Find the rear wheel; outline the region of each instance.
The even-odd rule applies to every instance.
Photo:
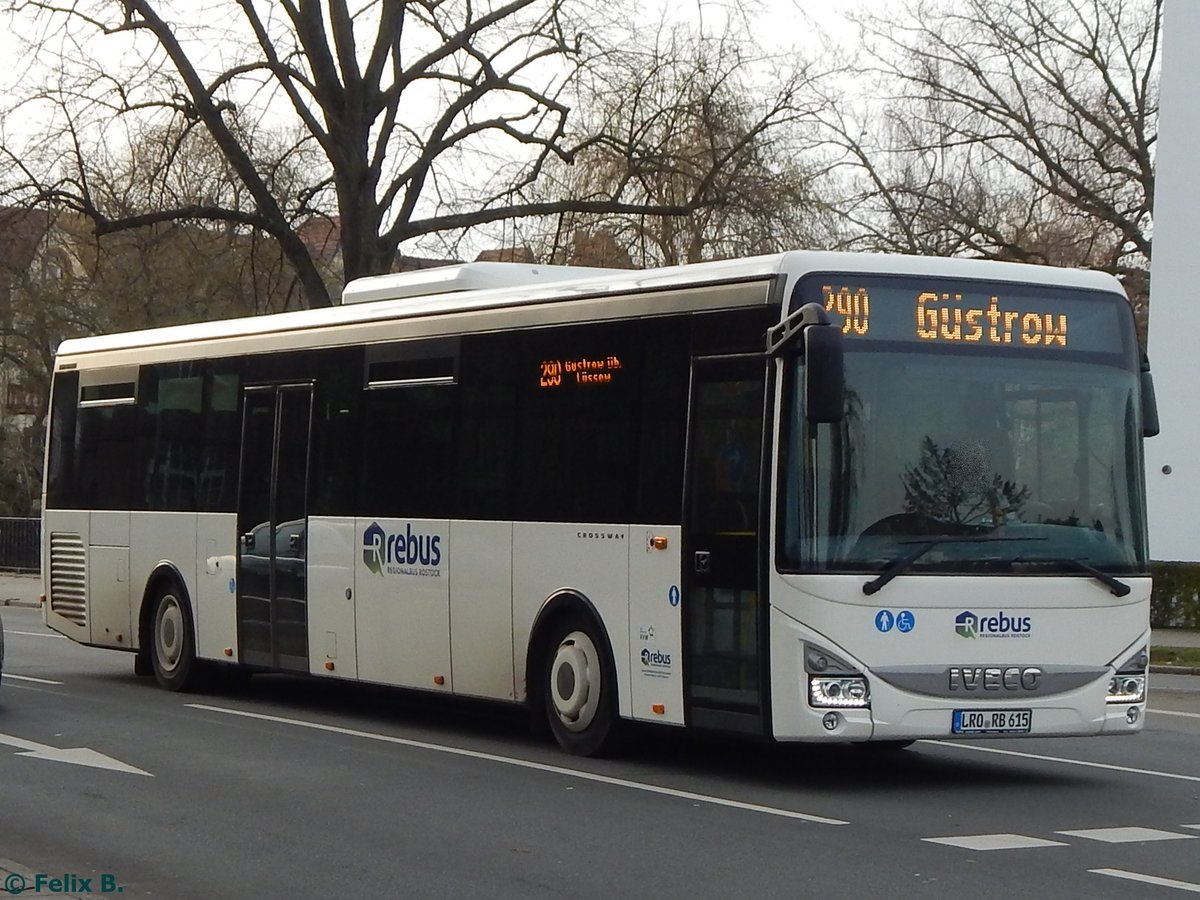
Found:
[[[158,592],[155,598],[150,650],[155,677],[161,687],[173,691],[197,690],[201,681],[201,663],[196,660],[191,614],[182,591],[173,583],[167,583]]]
[[[598,628],[588,618],[572,615],[552,626],[542,677],[542,691],[547,719],[557,742],[567,751],[577,755],[592,756],[611,749],[615,741],[618,725],[615,700],[615,675]]]

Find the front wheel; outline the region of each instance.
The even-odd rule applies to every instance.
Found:
[[[188,691],[198,689],[201,680],[200,663],[196,660],[191,615],[182,591],[174,584],[168,584],[160,589],[154,601],[154,612],[150,652],[155,676],[160,686],[170,691]]]
[[[579,616],[566,618],[553,628],[543,673],[542,686],[546,714],[551,730],[561,747],[571,753],[584,756],[598,755],[613,747],[618,725],[615,704],[615,673],[605,651],[605,645],[598,629],[591,621]]]

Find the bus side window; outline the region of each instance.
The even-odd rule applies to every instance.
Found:
[[[642,373],[635,326],[624,323],[549,329],[530,333],[523,342],[516,379],[519,394],[517,479],[518,518],[548,521],[628,522],[633,520],[637,470],[639,395]]]
[[[143,370],[140,405],[144,436],[141,456],[144,473],[134,505],[144,509],[190,511],[196,508],[197,479],[202,437],[204,378],[191,364],[180,364]]]
[[[357,347],[328,352],[320,357],[314,399],[310,475],[310,515],[333,516],[349,516],[358,512],[355,508],[360,448],[359,431],[365,393],[360,375],[362,368],[362,350]]]
[[[693,464],[691,529],[700,533],[755,533],[758,525],[757,479],[761,437],[761,382],[721,382],[704,385],[696,406],[704,409],[705,413],[695,435],[696,447]]]
[[[79,380],[79,371],[57,373],[54,378],[51,402],[49,438],[50,442],[49,461],[50,467],[46,477],[47,507],[60,509],[79,508],[78,486],[75,481],[75,464],[74,459],[77,423]]]
[[[239,414],[241,387],[240,377],[234,372],[210,371],[206,376],[202,444],[197,474],[196,497],[196,508],[201,511],[236,511],[238,481],[241,425]]]
[[[640,404],[637,499],[634,520],[647,523],[678,524],[682,523],[683,478],[689,378],[688,331],[675,319],[657,323],[646,323],[645,372],[638,389],[641,399]]]
[[[367,391],[363,421],[363,464],[361,469],[358,507],[362,515],[408,518],[447,518],[451,499],[451,465],[454,458],[454,409],[455,387],[451,385],[424,385]]]
[[[75,450],[77,500],[83,508],[106,510],[120,510],[129,508],[134,466],[138,411],[136,406],[130,404],[79,408]]]
[[[511,335],[501,334],[464,337],[458,392],[458,424],[454,452],[454,500],[452,514],[455,518],[508,520],[513,518],[513,484],[515,475],[516,407],[517,392],[514,379]]]

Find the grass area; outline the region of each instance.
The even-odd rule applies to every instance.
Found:
[[[1200,648],[1158,647],[1151,647],[1151,663],[1162,665],[1175,665],[1193,667],[1200,667]]]

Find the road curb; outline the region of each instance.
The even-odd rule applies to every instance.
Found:
[[[1150,672],[1153,674],[1183,675],[1200,676],[1200,667],[1193,667],[1166,665],[1150,665]]]

